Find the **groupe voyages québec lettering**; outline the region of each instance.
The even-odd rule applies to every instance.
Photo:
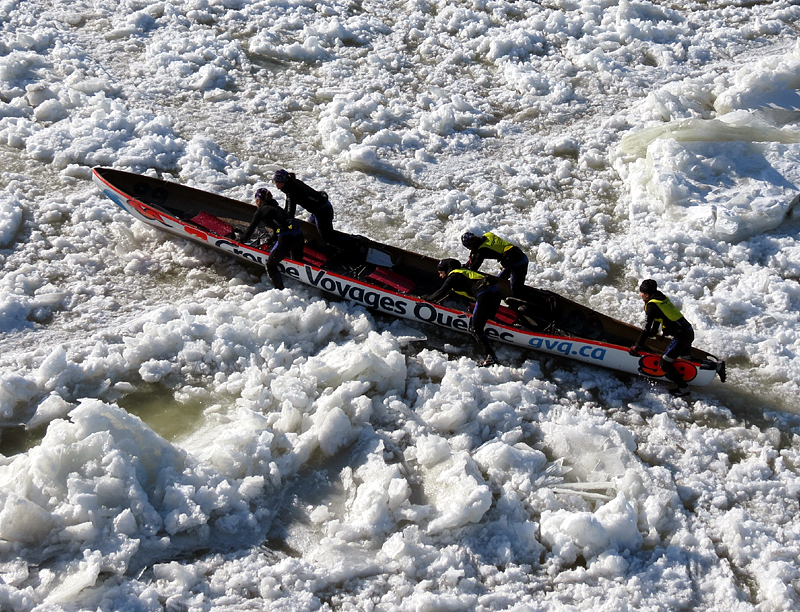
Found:
[[[438,309],[426,302],[406,300],[331,276],[324,270],[315,270],[309,265],[300,266],[283,263],[278,265],[281,273],[317,288],[375,309],[406,318],[410,318],[461,331],[469,331],[469,320],[466,314],[458,315]],[[581,344],[556,338],[534,337],[528,340],[527,345],[534,349],[603,362],[607,352],[607,348],[591,345]],[[226,240],[217,240],[215,244],[218,248],[232,251],[235,255],[264,265],[263,258],[259,255],[243,250]],[[512,343],[516,334],[489,326],[485,329],[489,336]]]

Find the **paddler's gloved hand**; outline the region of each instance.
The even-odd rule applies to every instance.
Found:
[[[638,348],[635,344],[634,346],[630,347],[629,351],[628,351],[630,355],[635,357],[640,355],[639,354],[639,350]]]

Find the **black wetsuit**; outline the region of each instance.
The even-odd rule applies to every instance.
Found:
[[[674,365],[674,361],[678,358],[690,356],[692,344],[695,338],[693,327],[680,312],[662,292],[656,291],[650,298],[645,306],[646,320],[645,326],[633,348],[638,349],[645,341],[649,337],[657,335],[660,327],[664,335],[673,337],[661,358],[661,368],[664,372],[666,377],[680,387],[685,387],[686,383]]]
[[[484,351],[492,360],[496,361],[496,356],[485,330],[485,326],[489,319],[496,315],[501,303],[502,296],[494,278],[475,271],[459,268],[450,271],[439,289],[427,298],[428,301],[435,303],[445,299],[452,291],[475,300],[475,304],[470,322],[470,332]]]
[[[296,261],[303,261],[304,239],[299,222],[277,206],[277,202],[274,199],[260,205],[255,214],[242,239],[243,243],[247,241],[259,224],[263,224],[272,229],[277,239],[277,243],[272,248],[266,263],[265,267],[273,286],[279,289],[285,288],[279,271],[278,264],[289,255]]]
[[[291,217],[295,216],[298,205],[312,214],[314,222],[323,241],[338,246],[341,242],[341,237],[333,228],[333,221],[334,215],[333,208],[326,193],[315,190],[290,174],[290,179],[279,188],[286,196],[285,211]]]

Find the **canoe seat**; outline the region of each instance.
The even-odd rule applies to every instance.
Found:
[[[304,262],[317,267],[323,267],[327,262],[327,257],[323,254],[313,249],[306,245],[303,252],[303,260]]]
[[[515,323],[517,319],[517,313],[510,308],[501,305],[499,308],[497,313],[494,318],[498,321],[506,324],[510,325]]]
[[[374,271],[367,276],[367,280],[379,283],[390,287],[401,293],[407,294],[414,290],[416,285],[413,281],[385,267],[378,266]]]
[[[190,220],[193,223],[210,231],[219,236],[228,238],[233,236],[233,226],[212,215],[205,212],[201,212]]]

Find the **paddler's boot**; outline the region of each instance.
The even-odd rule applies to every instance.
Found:
[[[489,367],[497,364],[496,356],[491,355],[487,357],[486,356],[485,360],[480,363],[480,367]]]
[[[267,267],[267,272],[273,287],[280,290],[284,289],[284,286],[281,275],[276,266],[273,270],[272,266]]]

